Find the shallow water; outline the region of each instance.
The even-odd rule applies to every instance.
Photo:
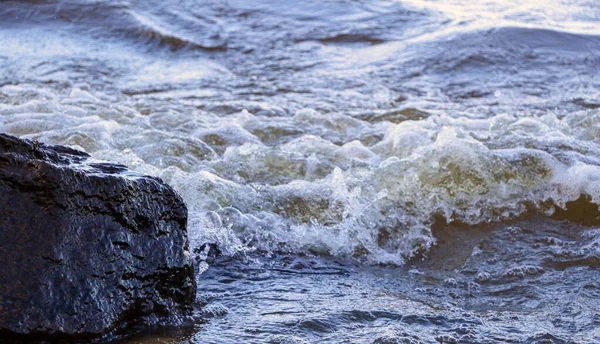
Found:
[[[526,0],[516,5],[498,1],[320,1],[45,1],[3,1],[0,5],[0,131],[53,144],[66,144],[84,150],[98,158],[124,163],[138,171],[162,177],[181,193],[190,209],[189,234],[198,258],[198,306],[194,318],[178,325],[158,327],[118,339],[125,342],[341,342],[600,343],[598,296],[600,173],[600,10],[595,1]]]

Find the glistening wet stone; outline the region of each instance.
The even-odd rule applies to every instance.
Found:
[[[0,263],[0,340],[63,339],[68,341],[100,336],[124,325],[143,322],[147,323],[161,316],[182,316],[189,312],[196,290],[192,263],[188,250],[187,227],[187,208],[178,194],[160,179],[131,172],[125,166],[94,161],[85,153],[62,146],[49,146],[0,134]]]

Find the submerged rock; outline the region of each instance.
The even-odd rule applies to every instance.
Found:
[[[35,337],[46,339],[60,338],[70,340],[99,336],[121,326],[159,315],[180,315],[186,313],[195,297],[195,285],[192,262],[189,254],[186,224],[188,211],[180,196],[160,179],[130,172],[125,166],[95,161],[85,153],[61,146],[49,146],[0,134],[0,339],[27,339]]]

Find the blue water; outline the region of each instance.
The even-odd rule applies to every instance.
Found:
[[[184,319],[148,319],[149,326],[125,330],[102,340],[126,343],[436,343],[600,343],[600,212],[600,7],[596,1],[529,0],[520,2],[448,0],[366,1],[133,1],[44,0],[0,2],[0,132],[85,150],[95,158],[121,162],[138,171],[163,178],[181,193],[189,208],[188,229],[196,262],[198,293],[194,316]]]

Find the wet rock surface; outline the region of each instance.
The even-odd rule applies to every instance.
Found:
[[[188,311],[196,290],[192,263],[188,252],[187,209],[179,195],[159,179],[133,173],[124,166],[94,161],[85,153],[62,146],[49,146],[0,133],[0,340],[41,339],[57,339],[75,340],[100,336],[122,326],[166,315],[183,315]]]

